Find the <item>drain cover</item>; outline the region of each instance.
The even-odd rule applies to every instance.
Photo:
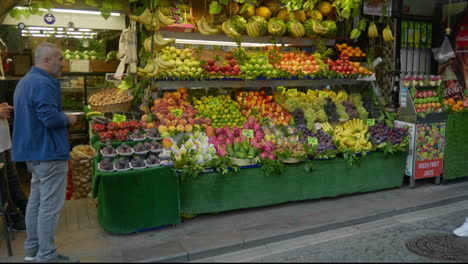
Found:
[[[412,252],[416,254],[431,258],[445,260],[455,260],[468,261],[468,239],[466,238],[457,237],[451,234],[429,234],[409,240],[406,244],[406,247]]]

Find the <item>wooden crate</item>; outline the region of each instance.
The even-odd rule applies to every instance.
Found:
[[[93,72],[104,72],[106,73],[115,72],[120,62],[121,61],[116,60],[107,62],[100,60],[91,60],[93,61],[89,61],[90,67],[90,71]],[[63,72],[70,72],[70,60],[64,60],[64,67]]]

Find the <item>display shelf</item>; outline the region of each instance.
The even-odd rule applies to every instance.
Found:
[[[309,86],[332,85],[354,85],[365,82],[367,82],[370,80],[344,79],[325,79],[307,80],[301,79],[303,80],[208,80],[198,81],[194,80],[180,81],[169,80],[165,81],[156,81],[156,85],[162,90],[167,89],[174,89],[183,87],[192,88],[210,88],[214,87],[221,88],[233,88],[256,87],[274,87],[283,86],[288,87]]]
[[[282,45],[282,44],[294,46],[315,46],[314,42],[318,40],[322,40],[326,46],[334,45],[337,39],[347,40],[348,38],[319,39],[313,38],[301,38],[279,37],[265,36],[267,37],[250,37],[246,35],[242,35],[242,42],[247,43],[268,43]],[[198,33],[172,32],[173,31],[160,31],[164,38],[186,39],[204,41],[230,42],[234,42],[233,39],[228,36],[223,34],[205,35]],[[209,46],[209,43],[204,44]]]

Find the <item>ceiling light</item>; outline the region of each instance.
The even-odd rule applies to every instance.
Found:
[[[78,31],[85,32],[89,32],[93,30],[89,29],[79,29]]]
[[[32,34],[33,37],[45,37],[48,35],[42,34]]]
[[[63,9],[52,8],[50,11],[60,13],[67,13],[84,14],[88,14],[101,15],[101,12],[97,11],[81,10]],[[112,16],[120,16],[120,13],[112,12],[109,14]],[[39,11],[48,12],[49,10],[43,8],[39,8]],[[29,7],[18,6],[15,8],[22,9],[26,9]]]
[[[237,46],[237,43],[233,42],[225,41],[214,41],[204,40],[184,39],[177,39],[176,38],[175,43],[186,44],[195,44],[212,45],[233,46]],[[246,47],[263,47],[269,45],[273,45],[270,43],[253,43],[243,42],[242,41],[241,46]],[[169,40],[171,38],[164,38],[165,40]],[[291,44],[285,44],[285,46],[289,46]]]
[[[31,26],[27,28],[29,29],[44,30],[54,30],[54,28],[50,27],[39,27]]]

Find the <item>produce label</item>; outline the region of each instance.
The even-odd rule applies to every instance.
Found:
[[[443,165],[443,153],[445,142],[445,123],[432,123],[430,124],[417,124],[416,143],[416,153],[415,170],[414,178],[417,179],[435,177],[442,175]]]
[[[375,124],[375,119],[367,119],[367,125],[370,126],[374,126]]]
[[[277,93],[281,95],[284,94],[285,94],[286,90],[285,87],[277,87]]]
[[[208,104],[210,108],[214,108],[218,106],[219,105],[219,101],[218,98],[213,98],[215,99],[211,99],[208,103]]]
[[[175,114],[174,115],[174,116],[179,117],[181,117],[183,112],[182,109],[175,109],[171,110],[171,113]]]
[[[287,94],[288,96],[295,97],[297,96],[297,89],[288,89]]]
[[[254,131],[251,129],[243,129],[243,135],[248,138],[253,138],[254,136]]]
[[[308,137],[308,144],[311,144],[313,146],[317,146],[318,144],[318,139],[315,137]]]
[[[115,114],[114,114],[113,118],[113,122],[117,123],[118,124],[122,123],[120,122],[124,122],[126,121],[126,117],[125,115]]]

